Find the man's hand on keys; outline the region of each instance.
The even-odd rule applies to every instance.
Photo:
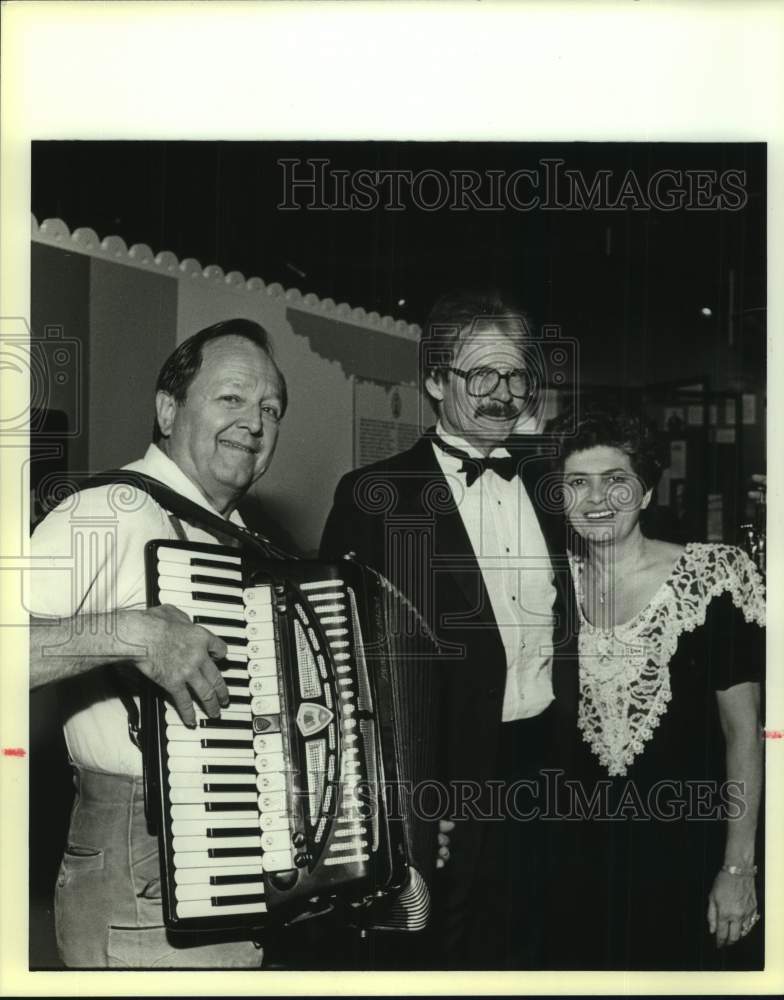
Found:
[[[210,718],[220,717],[220,708],[229,705],[229,694],[224,680],[215,662],[226,657],[227,649],[226,643],[201,626],[193,624],[185,613],[170,605],[163,605],[146,610],[118,612],[118,632],[121,640],[142,648],[144,652],[133,657],[135,664],[142,673],[168,693],[184,723],[192,728],[197,723],[193,701],[194,697]]]

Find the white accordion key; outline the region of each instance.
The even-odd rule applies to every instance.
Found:
[[[290,850],[291,844],[288,829],[284,830],[277,830],[264,832],[261,837],[261,847],[264,852],[273,851]]]
[[[246,764],[253,761],[253,751],[251,747],[213,747],[205,749],[195,742],[182,740],[169,743],[167,750],[170,760],[170,770],[174,766],[179,766],[179,762],[173,765],[173,759],[182,757],[196,759],[200,763],[215,762],[219,760],[224,763],[237,763]]]
[[[233,774],[205,774],[194,771],[177,771],[169,773],[169,787],[198,787],[203,788],[208,784],[255,785],[255,779],[253,775]]]
[[[162,545],[157,550],[159,563],[167,561],[192,565],[192,560],[200,558],[207,559],[211,562],[220,562],[232,566],[241,567],[241,556],[210,552],[209,554],[184,548],[178,548]],[[193,572],[209,572],[209,567],[193,567]]]
[[[283,748],[282,735],[278,732],[265,735],[258,735],[254,737],[253,744],[253,748],[256,754],[283,753]]]
[[[197,868],[206,869],[212,867],[217,869],[229,867],[237,865],[239,859],[236,857],[210,857],[207,851],[194,851],[175,854],[175,864],[178,869],[190,869]],[[221,872],[217,871],[213,874],[221,874]]]
[[[277,676],[277,666],[275,657],[269,657],[264,659],[250,659],[247,664],[247,672],[250,677]]]
[[[226,585],[218,583],[194,583],[188,578],[173,576],[169,577],[162,577],[158,580],[161,593],[168,592],[180,593],[193,596],[197,593],[207,595],[211,598],[222,597],[238,597],[240,593],[239,588],[228,585],[228,580]]]
[[[235,786],[255,787],[255,776],[250,773],[218,773],[214,772],[194,776],[200,777],[201,781],[206,789],[219,790],[224,786],[229,786],[226,790],[228,791]],[[171,777],[188,778],[193,776],[187,774],[171,775]]]
[[[242,721],[250,718],[250,706],[242,704],[237,704],[221,710],[220,718],[223,720],[231,720]],[[167,723],[176,726],[183,726],[184,724],[176,710],[173,706],[167,704],[165,715]],[[195,713],[197,722],[206,721],[210,718],[198,705],[195,705]],[[250,731],[250,722],[248,722],[248,731]]]
[[[258,806],[260,813],[285,811],[286,805],[286,796],[285,791],[267,791],[259,795],[258,800]],[[257,816],[257,825],[260,821]]]
[[[246,613],[245,618],[248,623],[259,623],[272,622],[273,618],[273,609],[271,604],[267,605],[260,604],[256,605],[250,605],[246,606]]]
[[[258,755],[255,759],[255,764],[257,771],[260,775],[269,772],[285,772],[285,763],[283,753],[266,753],[268,754]]]
[[[214,872],[209,867],[204,869],[197,868],[179,869],[175,870],[174,876],[176,885],[182,885],[199,883],[209,885]],[[231,876],[258,875],[261,877],[263,870],[260,859],[251,863],[249,858],[246,863],[223,867],[220,875]]]
[[[181,742],[199,743],[202,739],[207,740],[232,740],[250,743],[250,725],[247,730],[239,729],[225,729],[218,727],[204,727],[198,726],[193,730],[182,724],[167,723],[167,736],[170,741]]]
[[[177,820],[172,822],[172,836],[207,836],[208,830],[231,829],[242,829],[251,832],[258,832],[258,820],[213,819],[206,816],[201,819]]]
[[[260,827],[262,831],[288,830],[289,826],[289,818],[287,814],[282,812],[263,813],[260,818]]]
[[[262,585],[244,589],[242,596],[246,605],[257,607],[271,606],[272,602],[272,593],[270,585]]]
[[[224,659],[225,661],[233,663],[239,663],[246,664],[248,659],[247,654],[244,649],[240,650],[230,646]]]
[[[274,627],[271,620],[267,622],[255,621],[250,622],[244,631],[244,637],[250,640],[261,641],[274,641]]]
[[[187,614],[192,618],[196,615],[204,616],[214,614],[217,610],[221,617],[227,617],[244,624],[243,609],[238,605],[226,606],[226,610],[215,606],[220,600],[220,595],[207,593],[203,589],[199,591],[200,596],[195,596],[198,585],[194,585],[192,592],[179,591],[168,588],[160,591],[158,597],[160,604],[170,604]],[[237,595],[240,591],[234,591]]]
[[[197,743],[203,738],[203,731],[198,727],[193,730],[181,723],[168,722],[166,732],[170,744],[175,741],[179,741]]]
[[[276,658],[276,652],[274,640],[268,639],[266,640],[255,640],[249,641],[245,650],[249,659],[261,659]]]
[[[159,582],[164,581],[169,578],[178,578],[190,581],[192,576],[208,576],[215,579],[224,579],[241,582],[242,578],[241,570],[226,564],[226,568],[220,569],[213,567],[204,567],[192,566],[167,560],[159,560],[158,564],[159,572]]]
[[[258,794],[250,791],[220,792],[207,792],[202,788],[174,787],[169,790],[171,803],[199,803],[242,802],[255,803]]]
[[[211,819],[220,817],[220,812],[206,810],[206,803],[181,803],[171,805],[171,815],[173,820]],[[258,811],[255,803],[246,810],[233,810],[224,816],[233,820],[246,819],[252,819],[258,822]]]
[[[248,697],[248,689],[245,687],[238,687],[230,682],[225,686],[229,693],[229,703],[227,707],[221,709],[220,717],[223,719],[229,719],[234,715],[241,715],[244,717],[250,716],[250,705],[236,699]]]
[[[250,695],[255,696],[273,694],[278,694],[278,680],[276,675],[271,675],[267,676],[253,677],[249,681],[248,691]]]
[[[273,851],[262,854],[262,864],[265,872],[287,871],[294,868],[294,865],[291,851]]]
[[[216,625],[203,624],[200,626],[215,635],[225,639],[239,639],[243,640],[247,638],[246,630],[239,622],[236,626]]]
[[[172,848],[174,852],[206,851],[217,848],[223,850],[235,848],[262,847],[262,839],[256,830],[255,836],[252,831],[248,836],[238,837],[214,838],[203,836],[174,836],[172,842]]]
[[[228,896],[263,895],[263,881],[258,882],[217,885],[211,885],[207,883],[178,884],[175,888],[176,901],[197,900],[208,900]],[[219,913],[220,909],[216,908],[214,912]]]
[[[260,773],[256,780],[256,785],[259,792],[278,792],[286,790],[285,774],[278,772]]]
[[[280,700],[278,694],[270,694],[251,699],[251,710],[254,715],[276,715],[281,713]]]
[[[231,916],[246,914],[256,914],[266,912],[266,904],[262,902],[220,906],[213,906],[209,900],[194,900],[190,901],[177,902],[176,906],[177,916],[181,918]]]
[[[243,663],[242,667],[231,667],[227,670],[221,670],[221,676],[229,685],[233,681],[237,681],[241,680],[246,681],[248,678],[248,671],[247,664]]]

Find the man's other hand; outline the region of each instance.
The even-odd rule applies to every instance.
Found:
[[[449,834],[454,830],[455,826],[454,821],[446,820],[439,820],[438,847],[436,866],[439,869],[444,867],[450,856],[450,848],[449,850],[450,839]]]

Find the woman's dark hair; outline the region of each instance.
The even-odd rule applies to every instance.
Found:
[[[560,449],[554,463],[561,469],[569,455],[595,447],[603,446],[616,448],[628,455],[633,471],[645,486],[646,491],[656,488],[665,464],[661,443],[652,424],[644,418],[635,416],[626,410],[605,408],[590,403],[579,415],[575,424],[574,414],[564,413],[552,419],[547,425],[546,433],[555,437]]]
[[[257,345],[272,359],[272,351],[269,333],[259,324],[250,320],[238,318],[219,322],[199,331],[180,344],[165,361],[158,375],[155,391],[163,391],[172,396],[179,405],[185,402],[188,389],[201,367],[203,359],[203,348],[208,343],[227,336],[241,337]],[[287,387],[282,373],[278,370],[281,386],[282,415],[287,407]],[[162,437],[156,417],[154,422],[153,440],[156,444]]]

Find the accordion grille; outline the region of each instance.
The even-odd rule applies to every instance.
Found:
[[[378,774],[378,762],[377,758],[375,724],[370,720],[361,720],[360,729],[364,748],[368,779],[368,783],[371,788],[377,787],[379,779]],[[373,809],[370,816],[372,839],[372,848],[374,852],[378,850],[380,836],[379,829],[380,817],[378,809]]]
[[[371,712],[373,708],[368,678],[367,665],[363,643],[358,641],[355,645],[355,652],[358,668],[357,708],[361,711]],[[353,633],[356,637],[362,634],[355,593],[353,588],[347,588]]]
[[[437,824],[433,822],[433,803],[424,799],[426,794],[437,795],[434,780],[438,776],[437,743],[433,736],[438,730],[438,720],[441,701],[438,688],[438,672],[433,662],[436,651],[435,641],[428,627],[418,612],[402,594],[384,579],[383,584],[387,623],[395,623],[389,634],[390,681],[398,757],[397,761],[398,803],[407,832],[410,864],[429,876],[435,861],[437,846]]]

